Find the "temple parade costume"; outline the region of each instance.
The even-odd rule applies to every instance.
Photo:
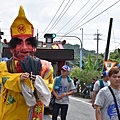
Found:
[[[22,6],[20,6],[19,14],[18,15],[11,26],[11,41],[8,43],[12,44],[13,48],[10,48],[11,52],[14,55],[11,59],[6,62],[0,62],[0,83],[2,83],[2,87],[0,97],[0,120],[43,120],[44,105],[48,105],[50,100],[52,88],[53,88],[53,68],[50,62],[49,62],[45,60],[41,60],[38,58],[34,56],[34,52],[36,52],[36,47],[34,43],[34,39],[33,35],[34,29],[32,24],[28,21],[26,17]],[[22,75],[28,73],[26,74],[31,74],[30,71],[35,74],[35,81],[33,82],[29,77],[22,81],[21,78]],[[17,45],[13,45],[13,43],[16,44]],[[27,63],[30,62],[30,64]],[[24,62],[27,61],[29,62]]]

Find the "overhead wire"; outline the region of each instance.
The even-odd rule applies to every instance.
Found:
[[[55,18],[62,6],[65,1],[66,0],[63,0],[55,14],[50,22],[46,28],[42,33],[40,36],[42,36],[48,28]]]
[[[68,2],[62,11],[61,11],[60,15],[58,17],[56,20],[48,31],[48,32],[51,32],[55,26],[58,24],[58,23],[62,18],[65,14],[67,12],[71,5],[73,4],[74,0],[72,0],[72,2],[70,3],[69,7],[68,4],[69,4],[70,0]],[[67,6],[68,6],[68,7]]]
[[[69,34],[69,32],[70,34],[72,30],[73,32],[75,28],[85,19],[99,6],[104,0],[102,0],[96,7],[96,5],[99,1],[99,0],[93,4],[90,8],[82,17],[82,18],[77,21],[76,24],[73,25],[68,31],[68,33],[67,31],[65,35]]]
[[[113,30],[113,38],[115,46],[116,46],[115,39],[114,28]]]
[[[115,5],[119,2],[120,2],[120,0],[119,0],[113,4],[101,12],[90,19],[79,26],[77,27],[72,31],[71,30],[68,34],[71,32],[72,32],[86,24],[100,15]]]
[[[89,20],[78,27],[73,30],[73,31],[88,23],[89,22],[103,13],[115,5],[119,2],[120,2],[120,0],[116,2],[101,12]],[[66,34],[62,36],[68,35]],[[71,30],[70,32],[72,32]],[[103,1],[102,0],[102,2],[103,2]],[[68,34],[69,34],[69,33],[68,32]]]
[[[59,15],[51,26],[47,32],[49,32],[52,27],[56,22],[57,21],[64,10],[64,8],[67,6],[65,6],[62,11],[62,13],[61,11]],[[71,1],[69,0],[67,4],[66,5]],[[60,9],[62,7],[61,5]],[[62,3],[62,5],[63,5],[63,4]],[[59,9],[59,11],[60,11],[60,10]]]
[[[86,5],[82,5],[84,6],[78,10],[78,11],[67,23],[57,32],[55,33],[58,34],[66,25],[67,27],[68,23],[70,23],[75,17],[75,15],[76,17],[78,13],[88,4],[90,0],[89,0],[84,4]]]
[[[117,46],[116,44],[115,39],[116,39],[114,33],[113,34],[114,39],[115,47],[114,49],[118,48],[119,45],[120,47],[120,42]],[[120,21],[116,21],[116,22],[120,22]]]
[[[113,40],[115,41],[113,41],[115,45],[114,49],[118,48],[118,47],[120,44],[120,42],[117,46],[116,43],[118,43],[114,40],[116,39],[114,33],[114,28],[113,31]]]

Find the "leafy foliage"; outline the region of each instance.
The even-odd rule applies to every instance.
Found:
[[[88,68],[89,70],[93,70],[94,69],[91,58],[90,53],[88,56]]]
[[[99,71],[89,70],[81,70],[79,69],[81,68],[77,67],[75,68],[71,71],[70,75],[72,78],[76,77],[74,78],[78,79],[80,84],[84,82],[84,83],[89,84],[90,84],[93,77],[94,79],[96,75],[97,76],[100,78],[101,73]]]
[[[95,51],[90,51],[83,49],[83,53],[82,56],[83,54],[82,65],[82,70],[80,70],[79,65],[80,58],[79,55],[80,49],[79,45],[69,45],[71,44],[67,45],[66,43],[66,49],[74,49],[75,53],[74,52],[75,56],[75,60],[70,62],[74,64],[72,64],[74,67],[73,71],[72,69],[70,76],[71,74],[71,77],[74,77],[79,80],[80,85],[81,84],[83,83],[90,84],[93,77],[94,78],[95,76],[99,76],[100,79],[100,77],[102,72],[103,66],[104,54],[99,54],[97,58]],[[109,56],[109,60],[118,63],[116,64],[120,63],[120,49],[116,49],[115,51],[111,52],[110,52]]]
[[[83,49],[82,52],[82,58],[83,56],[82,61],[82,69],[91,69],[89,70],[93,69],[91,70],[95,69],[96,70],[97,69],[98,70],[102,69],[103,61],[103,57],[101,58],[100,56],[101,59],[97,61],[96,60],[96,54],[94,50],[90,51]],[[79,68],[80,60],[80,46],[76,44],[77,45],[65,44],[64,48],[69,49],[74,49],[74,60],[73,60],[69,62],[70,66],[78,66]],[[99,65],[96,63],[100,62],[101,62],[101,64],[99,63]]]
[[[113,53],[112,51],[110,54],[109,60],[117,63],[118,65],[120,62],[120,49],[118,48],[119,49],[115,49]]]

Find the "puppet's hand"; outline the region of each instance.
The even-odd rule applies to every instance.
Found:
[[[40,59],[35,57],[33,59],[33,57],[29,55],[26,57],[24,57],[24,61],[20,60],[19,60],[21,68],[22,68],[23,72],[28,72],[30,75],[32,71],[32,75],[39,75],[40,73],[40,72],[42,65]]]
[[[20,80],[20,81],[24,81],[25,79],[29,78],[29,73],[23,73],[22,75],[21,73]]]

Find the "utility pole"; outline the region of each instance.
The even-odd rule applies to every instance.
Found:
[[[82,29],[82,48],[83,46],[83,28],[80,28],[81,31]]]
[[[105,52],[104,60],[107,61],[108,59],[109,50],[110,42],[111,34],[113,21],[113,18],[110,18],[109,27],[108,34],[106,47]],[[105,70],[105,66],[103,64],[103,72]]]
[[[81,44],[80,57],[80,67],[82,70],[82,61],[83,53],[82,55],[83,51],[83,28],[80,28],[81,31],[82,29],[82,37]]]
[[[99,49],[99,40],[101,40],[99,36],[101,36],[101,33],[100,35],[97,28],[97,34],[93,34],[97,36],[98,37],[93,40],[97,40],[97,52],[96,59],[98,59]]]

